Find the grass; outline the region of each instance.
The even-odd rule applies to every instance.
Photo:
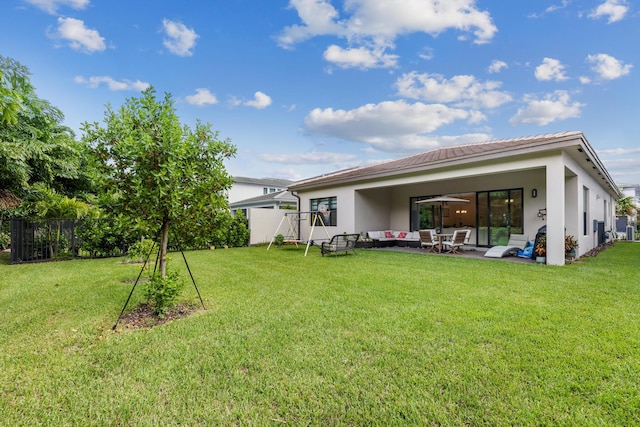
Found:
[[[266,249],[262,247],[185,253],[207,307],[190,317],[146,330],[128,330],[121,324],[115,332],[111,331],[140,267],[112,259],[9,266],[6,256],[0,260],[0,425],[274,425],[638,425],[640,421],[640,295],[639,244],[619,243],[594,258],[562,267],[428,255],[359,250],[359,256],[321,257],[315,247],[307,257],[292,247]],[[194,288],[188,283],[182,299],[198,303]],[[181,257],[175,253],[172,264],[188,279]],[[136,289],[130,308],[142,300],[142,289]]]

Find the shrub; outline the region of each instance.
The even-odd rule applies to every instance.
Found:
[[[117,253],[121,254],[129,244],[134,243],[139,235],[127,222],[121,219],[112,220],[108,219],[84,219],[76,229],[76,233],[78,238],[81,243],[80,248],[84,251],[88,252],[92,257],[97,256],[108,256]]]
[[[0,232],[0,250],[3,250],[9,247],[11,240],[10,236],[8,233],[4,232]]]
[[[274,243],[275,241],[276,246],[282,246],[284,243],[284,237],[282,234],[278,234],[275,238]]]
[[[154,313],[163,318],[169,308],[173,307],[179,295],[182,291],[184,287],[184,282],[180,280],[177,272],[173,271],[168,271],[164,280],[159,274],[154,274],[150,279],[145,290],[145,296],[150,306],[154,307]]]
[[[155,244],[152,239],[143,239],[131,245],[128,249],[128,258],[133,262],[144,262],[150,254]]]
[[[248,245],[249,235],[248,222],[243,214],[241,210],[238,210],[232,220],[229,229],[229,234],[228,245],[232,247],[242,247]]]

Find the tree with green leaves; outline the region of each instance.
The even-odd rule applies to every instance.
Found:
[[[616,215],[626,215],[633,216],[637,211],[638,207],[634,203],[633,197],[629,196],[620,199],[616,201]]]
[[[28,68],[13,59],[0,56],[0,157],[0,195],[13,196],[21,198],[28,194],[32,185],[36,183],[42,183],[65,195],[72,196],[89,189],[89,182],[84,172],[86,168],[86,153],[83,145],[75,140],[74,131],[63,125],[64,117],[62,112],[47,101],[39,98],[30,82]]]
[[[16,124],[18,113],[22,107],[22,99],[21,92],[16,88],[17,84],[23,85],[25,83],[31,86],[25,78],[24,67],[19,66],[17,62],[7,58],[0,57],[0,124]]]
[[[94,150],[95,172],[94,179],[102,198],[102,206],[112,214],[125,216],[131,223],[131,227],[137,229],[160,230],[159,270],[162,278],[166,278],[166,259],[170,226],[174,224],[174,236],[184,229],[197,230],[219,212],[226,212],[229,207],[224,193],[233,183],[232,177],[226,172],[224,161],[235,155],[236,149],[229,140],[219,140],[219,132],[211,130],[211,125],[197,121],[194,129],[181,124],[176,114],[170,94],[165,94],[164,100],[157,100],[155,89],[151,87],[143,92],[140,98],[129,98],[120,109],[116,110],[107,105],[103,127],[98,123],[83,123],[83,141]]]

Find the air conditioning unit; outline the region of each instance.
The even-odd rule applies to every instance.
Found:
[[[626,228],[626,240],[631,241],[635,240],[634,239],[634,227],[629,225]]]

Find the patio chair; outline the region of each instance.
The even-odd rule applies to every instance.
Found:
[[[464,242],[465,245],[469,245],[470,243],[471,230],[467,229],[466,231],[465,229],[466,235]]]
[[[435,240],[433,236],[433,230],[419,230],[420,242],[420,247],[427,249],[426,252],[436,252],[438,244]]]
[[[507,245],[503,245],[495,246],[491,247],[484,255],[485,257],[496,258],[501,258],[507,255],[516,255],[518,251],[524,249],[527,244],[528,240],[528,236],[521,234],[511,234],[508,241]]]
[[[465,243],[465,239],[467,238],[467,230],[455,230],[451,239],[452,240],[444,241],[442,242],[443,248],[447,248],[446,253],[456,254],[463,252],[463,247]]]

